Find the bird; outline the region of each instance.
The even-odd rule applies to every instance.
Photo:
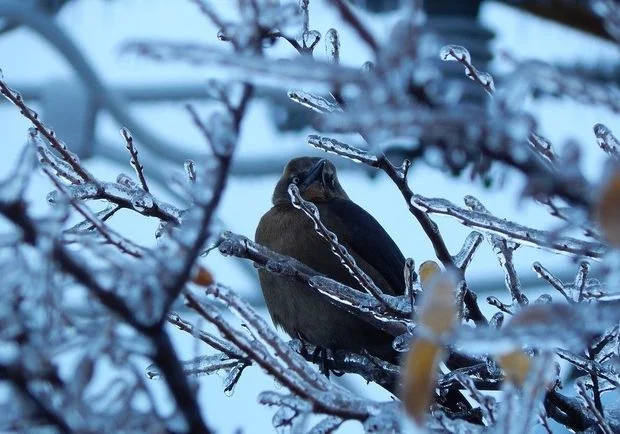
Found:
[[[304,199],[313,202],[318,208],[322,223],[337,236],[340,244],[344,245],[359,266],[385,294],[397,296],[405,293],[405,258],[397,245],[375,218],[349,198],[339,181],[335,165],[327,159],[311,157],[299,157],[288,161],[275,187],[272,197],[272,207],[260,219],[255,235],[255,241],[276,252],[296,259],[323,275],[358,290],[364,290],[331,250],[329,243],[316,232],[313,221],[302,211],[292,205],[288,190],[290,184],[296,185]],[[358,317],[331,303],[315,289],[304,283],[273,274],[264,269],[258,269],[259,279],[266,305],[273,322],[291,336],[326,350],[347,350],[360,353],[366,352],[389,362],[398,363],[398,354],[392,347],[393,336],[376,328]]]

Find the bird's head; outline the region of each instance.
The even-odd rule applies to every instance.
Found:
[[[285,167],[282,175],[275,188],[272,199],[274,205],[285,203],[291,203],[288,188],[290,184],[295,184],[299,189],[303,198],[313,202],[325,202],[331,199],[336,198],[348,199],[348,196],[341,186],[338,180],[335,165],[328,160],[314,157],[299,157],[289,161]]]

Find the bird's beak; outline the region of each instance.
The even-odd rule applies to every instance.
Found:
[[[307,187],[317,180],[321,182],[322,180],[323,170],[327,161],[326,159],[321,159],[313,166],[305,177],[302,184],[303,187]]]

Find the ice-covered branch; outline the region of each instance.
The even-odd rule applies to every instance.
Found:
[[[142,323],[134,310],[116,293],[102,284],[96,276],[94,271],[56,240],[50,239],[46,241],[52,246],[49,252],[49,259],[55,263],[63,273],[74,278],[77,282],[85,287],[104,306],[126,323],[147,337],[152,344],[152,355],[154,362],[158,364],[179,408],[183,413],[188,424],[193,432],[209,432],[194,397],[190,391],[189,385],[182,371],[169,337],[161,327],[154,327],[150,324]],[[28,214],[26,208],[18,203],[5,202],[0,199],[0,213],[20,229],[24,235],[24,241],[34,247],[43,241],[48,235],[40,231],[38,225]]]
[[[133,142],[133,138],[126,128],[121,129],[121,134],[125,140],[127,149],[130,155],[130,162],[135,170],[141,185],[142,189],[148,193],[149,189],[147,183],[144,173],[144,166],[140,162],[138,158],[138,152]]]
[[[44,174],[45,172],[58,190],[73,207],[80,214],[84,217],[86,222],[100,234],[107,243],[116,247],[122,252],[138,258],[142,257],[144,249],[119,234],[110,228],[93,213],[88,207],[77,200],[67,191],[67,187],[58,180],[47,168],[43,168]]]
[[[613,293],[609,293],[604,285],[597,279],[592,279],[588,278],[589,266],[588,262],[581,262],[573,283],[564,283],[538,262],[535,262],[532,267],[539,277],[543,279],[564,296],[569,303],[577,303],[584,300],[613,301],[615,297]]]
[[[597,423],[599,429],[605,434],[612,434],[617,431],[613,429],[600,411],[596,406],[593,400],[589,395],[584,383],[580,381],[576,382],[576,387],[579,395],[584,401],[588,409],[593,415]]]
[[[609,128],[602,124],[599,123],[594,126],[594,133],[596,137],[598,143],[602,150],[608,154],[611,157],[617,161],[620,161],[620,143],[616,137],[613,134]]]
[[[281,87],[296,87],[302,82],[320,89],[330,91],[329,87],[334,82],[341,86],[354,83],[362,85],[363,77],[360,70],[352,68],[313,60],[304,57],[292,60],[284,59],[275,61],[266,59],[260,56],[249,54],[239,54],[232,56],[230,52],[205,45],[190,43],[176,43],[165,41],[154,42],[150,41],[130,43],[124,49],[158,61],[179,61],[187,63],[193,66],[216,66],[226,69],[233,79],[251,83],[255,85],[265,85]]]
[[[387,174],[397,187],[408,204],[408,209],[420,224],[433,246],[437,257],[447,268],[454,268],[458,269],[452,256],[449,252],[436,224],[427,213],[412,205],[413,192],[407,182],[407,172],[411,164],[406,160],[401,167],[396,167],[389,161],[385,155],[374,156],[365,151],[334,139],[311,135],[308,139],[308,143],[312,146],[368,165],[382,170]],[[464,290],[464,300],[469,318],[478,324],[487,324],[487,321],[477,305],[476,297],[465,285]],[[460,277],[464,278],[464,274]]]
[[[324,97],[300,90],[290,90],[288,93],[288,97],[293,101],[318,113],[330,113],[342,110],[339,105],[326,99]]]
[[[418,195],[412,195],[412,201],[413,205],[423,211],[453,217],[465,225],[489,233],[501,236],[519,243],[560,253],[578,256],[585,256],[597,259],[601,258],[607,249],[606,244],[595,242],[588,242],[568,237],[550,237],[548,232],[531,228],[479,211],[473,211],[458,207],[447,200],[439,198],[428,198]],[[472,200],[468,195],[465,199],[466,203]]]
[[[298,354],[289,350],[284,359],[273,357],[272,352],[279,353],[288,347],[263,320],[254,315],[245,316],[252,309],[231,292],[222,288],[213,288],[210,294],[225,303],[230,302],[234,304],[234,309],[239,309],[251,330],[255,331],[262,336],[261,340],[249,339],[248,334],[237,331],[214,309],[202,304],[190,293],[185,294],[188,305],[199,313],[202,317],[215,326],[225,339],[230,342],[246,354],[270,375],[292,392],[301,405],[305,402],[313,404],[303,412],[312,411],[345,419],[365,421],[372,417],[375,411],[380,411],[382,405],[354,397],[348,392],[317,376],[316,371],[310,369],[310,365]],[[281,400],[277,399],[268,402],[278,405],[282,405]]]
[[[461,249],[454,257],[454,262],[456,267],[460,269],[465,270],[471,262],[476,251],[481,244],[483,239],[483,235],[475,231],[471,231],[465,240]]]
[[[396,336],[403,333],[403,317],[395,317],[391,311],[387,310],[385,305],[379,302],[373,295],[369,295],[340,283],[323,277],[319,273],[295,259],[279,254],[244,237],[226,232],[220,236],[218,243],[218,250],[224,255],[250,259],[256,264],[275,274],[294,279],[314,287],[327,297],[329,301],[354,314],[368,322]],[[409,297],[393,297],[383,293],[384,300],[389,300],[390,305],[397,306],[410,316]]]
[[[488,232],[487,238],[492,246],[494,251],[498,257],[500,265],[504,271],[506,286],[510,293],[512,298],[512,302],[515,307],[528,304],[528,300],[521,290],[521,284],[513,262],[513,253],[520,246],[510,240]],[[490,213],[482,203],[472,196],[467,196],[465,201],[467,206],[474,211],[490,216]]]
[[[485,72],[481,72],[476,69],[471,62],[471,57],[468,50],[462,46],[452,45],[446,45],[440,51],[440,58],[445,61],[456,61],[460,63],[464,66],[466,76],[477,83],[492,97],[495,93],[495,88],[493,79],[491,75]],[[533,149],[545,159],[553,164],[557,163],[558,158],[552,145],[548,140],[535,132],[530,132],[528,140]]]
[[[454,45],[448,45],[441,48],[440,53],[440,58],[445,61],[456,61],[464,66],[466,76],[483,87],[486,92],[490,95],[494,95],[495,89],[494,82],[492,76],[488,73],[479,71],[471,64],[471,57],[468,50],[462,46]]]
[[[316,232],[329,243],[333,254],[337,256],[343,265],[360,285],[363,289],[374,297],[390,311],[405,318],[410,315],[410,311],[402,311],[399,306],[391,304],[381,290],[367,274],[357,265],[355,260],[351,254],[347,251],[346,247],[339,243],[336,235],[332,232],[322,223],[318,209],[312,202],[307,201],[302,197],[298,187],[292,183],[288,189],[293,206],[301,210],[313,221]]]

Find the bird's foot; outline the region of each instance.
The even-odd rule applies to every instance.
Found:
[[[312,354],[313,359],[316,360],[319,367],[320,372],[328,378],[330,374],[330,370],[328,364],[329,360],[328,359],[328,354],[326,348],[320,346],[316,346]]]
[[[317,346],[314,351],[312,355],[313,359],[316,360],[319,367],[320,372],[328,378],[332,374],[338,377],[343,376],[346,372],[330,368],[334,361],[333,353],[330,349],[318,346]]]

